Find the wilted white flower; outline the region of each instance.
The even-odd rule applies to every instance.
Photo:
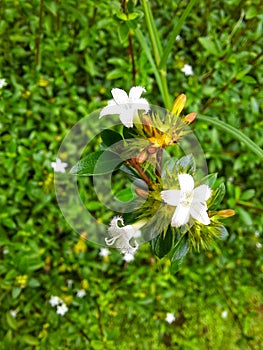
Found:
[[[78,290],[76,296],[79,298],[84,298],[82,297],[86,296],[86,291],[82,289],[83,290]]]
[[[64,316],[64,314],[68,311],[68,307],[63,303],[61,305],[57,306],[57,311],[56,311],[58,315]]]
[[[127,128],[133,127],[133,119],[137,114],[139,110],[143,110],[146,112],[150,111],[149,104],[145,98],[141,98],[142,93],[147,91],[143,87],[135,86],[130,89],[129,96],[124,90],[117,88],[111,90],[113,100],[108,101],[108,105],[101,110],[99,118],[100,118],[106,115],[118,114],[121,121]]]
[[[0,79],[0,89],[1,89],[5,86],[7,85],[6,79],[2,79],[4,78]]]
[[[18,313],[14,310],[10,310],[10,313],[13,318],[16,318],[17,314]]]
[[[221,317],[225,319],[225,317],[226,319],[228,315],[228,311],[224,310],[226,311],[224,311],[221,313]]]
[[[110,225],[108,229],[108,232],[111,238],[105,238],[105,241],[108,246],[112,246],[114,245],[120,252],[124,254],[128,253],[133,254],[135,253],[139,246],[139,245],[135,239],[134,241],[134,245],[131,245],[130,241],[135,238],[140,237],[141,233],[140,230],[136,230],[135,225],[130,225],[124,226],[124,222],[122,217],[118,216],[115,216],[111,221]],[[122,227],[118,226],[118,222],[119,223],[123,226]]]
[[[104,257],[106,257],[110,255],[110,250],[107,248],[101,248],[99,254],[99,256]]]
[[[123,259],[124,261],[129,263],[130,262],[134,260],[134,255],[130,253],[126,253],[125,255],[124,253]]]
[[[174,322],[176,318],[175,317],[173,313],[167,313],[166,318],[165,320],[170,324]]]
[[[207,207],[206,202],[211,196],[212,192],[208,185],[203,184],[194,189],[194,181],[192,176],[188,174],[179,174],[178,178],[180,186],[180,190],[166,190],[161,192],[161,197],[166,204],[177,207],[173,215],[171,225],[174,227],[179,227],[188,223],[191,215],[194,219],[200,222],[205,225],[208,225],[210,222],[207,212]]]
[[[51,296],[50,301],[49,299],[49,303],[50,303],[52,307],[56,306],[64,302],[57,296]]]
[[[63,162],[58,158],[57,157],[56,162],[51,162],[51,167],[53,168],[55,172],[65,173],[65,169],[68,165],[68,164]]]
[[[194,74],[193,71],[192,66],[188,64],[185,64],[183,68],[180,70],[187,76],[189,76]]]
[[[257,242],[256,245],[257,248],[260,249],[262,248],[262,244],[259,242]]]

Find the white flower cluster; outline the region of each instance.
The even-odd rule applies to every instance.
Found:
[[[51,296],[49,303],[50,303],[52,307],[57,307],[57,309],[56,311],[58,315],[64,316],[64,314],[68,311],[68,307],[66,305],[63,301],[62,299],[61,299],[57,296]]]

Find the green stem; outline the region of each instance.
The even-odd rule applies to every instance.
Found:
[[[176,23],[171,34],[170,33],[170,38],[167,44],[163,54],[161,58],[161,61],[159,65],[160,69],[162,69],[166,67],[168,57],[171,51],[173,46],[176,39],[176,37],[179,33],[183,25],[186,18],[189,14],[191,11],[197,0],[191,0],[182,15],[178,22],[176,22]]]
[[[202,115],[198,115],[198,120],[203,121],[208,124],[213,125],[224,131],[228,133],[236,139],[245,144],[249,150],[256,154],[259,158],[263,160],[263,150],[257,145],[248,137],[244,134],[234,127],[216,118],[214,118]]]

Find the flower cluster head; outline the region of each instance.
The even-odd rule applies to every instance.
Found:
[[[160,258],[168,256],[175,267],[179,265],[190,248],[198,249],[208,247],[215,237],[222,238],[226,236],[227,232],[220,220],[234,215],[234,211],[228,209],[216,211],[225,193],[224,183],[217,182],[216,174],[205,175],[206,164],[198,164],[198,172],[195,158],[191,152],[184,156],[173,156],[182,154],[182,148],[178,147],[185,140],[192,149],[192,143],[188,139],[192,137],[192,129],[188,126],[196,120],[197,112],[191,112],[185,116],[181,115],[186,103],[186,94],[180,94],[175,100],[170,111],[149,104],[146,99],[141,97],[146,91],[142,86],[133,86],[127,94],[123,89],[115,88],[111,90],[113,98],[100,112],[99,119],[108,115],[118,115],[122,125],[113,130],[104,129],[100,135],[102,152],[107,151],[107,159],[118,157],[119,163],[115,170],[121,171],[131,180],[135,187],[133,195],[140,204],[129,218],[128,213],[125,217],[129,224],[125,225],[123,217],[116,215],[112,218],[108,227],[105,241],[106,247],[116,247],[123,256],[123,261],[131,262],[142,241],[150,240],[154,254]],[[71,173],[82,176],[85,172],[85,164],[93,164],[97,154],[87,156],[87,161],[78,164],[72,168]],[[66,163],[62,163],[59,159],[52,165],[56,171],[65,172]],[[182,69],[185,75],[193,75],[193,70],[191,66],[186,64]],[[101,248],[99,255],[105,259],[109,254],[108,248]],[[167,314],[167,322],[171,323],[175,320],[173,314]],[[87,174],[91,174],[92,170],[88,167]],[[81,168],[81,174],[76,172]],[[175,152],[171,151],[174,147]]]

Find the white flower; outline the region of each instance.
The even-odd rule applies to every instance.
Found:
[[[57,296],[51,296],[50,301],[49,299],[49,303],[50,303],[52,307],[56,306],[64,302]]]
[[[133,254],[135,253],[139,246],[139,245],[135,239],[134,242],[134,246],[130,244],[131,239],[135,238],[140,237],[141,233],[141,231],[136,229],[134,225],[130,225],[124,226],[124,222],[122,217],[118,216],[115,216],[111,221],[110,225],[108,229],[108,232],[111,238],[105,238],[105,241],[108,246],[112,246],[114,245],[121,253],[126,254],[128,253]],[[119,221],[121,223],[122,227],[118,226]]]
[[[124,253],[123,259],[124,261],[129,263],[130,262],[134,260],[134,255],[130,253],[126,253],[125,255]]]
[[[51,165],[55,172],[65,173],[65,169],[68,165],[68,164],[63,162],[58,158],[57,157],[56,162],[52,162]]]
[[[259,242],[257,242],[256,245],[257,248],[260,249],[262,248],[262,244]]]
[[[173,313],[167,313],[166,318],[165,320],[170,324],[174,322],[176,318],[175,317]]]
[[[221,313],[221,317],[225,319],[225,317],[226,319],[228,315],[228,311],[224,310],[226,311],[224,311]]]
[[[16,318],[17,314],[18,313],[14,310],[10,310],[10,313],[13,318]]]
[[[57,306],[57,311],[56,311],[58,315],[64,316],[64,314],[68,311],[68,307],[63,303],[61,305]]]
[[[176,41],[180,41],[182,39],[180,35],[177,35],[176,37]]]
[[[191,65],[187,64],[185,64],[183,68],[180,70],[187,76],[194,75],[193,70]]]
[[[8,254],[9,252],[9,250],[6,246],[3,250],[3,254]]]
[[[255,233],[255,237],[258,237],[256,238],[260,237],[260,235],[259,231],[256,231]]]
[[[73,284],[74,281],[71,279],[69,279],[65,282],[67,282],[68,288],[71,288]]]
[[[99,256],[104,257],[108,257],[110,254],[110,252],[108,248],[101,248],[99,254]]]
[[[86,291],[84,290],[78,290],[76,296],[79,298],[84,298],[82,297],[86,296]]]
[[[7,83],[5,79],[0,79],[0,89],[2,89],[5,85],[6,87]]]
[[[208,185],[203,184],[194,189],[194,181],[192,176],[188,174],[179,174],[178,178],[180,186],[180,190],[166,190],[161,192],[161,197],[166,204],[177,207],[173,215],[171,225],[174,227],[179,227],[188,223],[191,215],[194,219],[207,226],[210,222],[207,212],[207,207],[206,202],[211,196],[212,192]]]
[[[139,110],[143,110],[147,113],[150,109],[149,104],[146,99],[140,97],[142,93],[147,91],[143,87],[135,86],[130,89],[129,96],[124,90],[117,88],[111,90],[113,100],[108,101],[108,105],[101,110],[99,118],[100,118],[106,115],[118,114],[121,121],[126,127],[133,127],[133,119],[137,114]]]

